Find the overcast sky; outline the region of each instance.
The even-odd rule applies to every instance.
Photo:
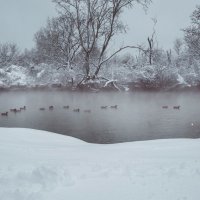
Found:
[[[127,33],[117,37],[115,44],[119,46],[124,45],[130,45],[139,44],[146,41],[147,36],[151,35],[152,31],[153,25],[151,18],[157,18],[156,32],[158,41],[160,46],[166,49],[171,48],[175,39],[183,35],[180,29],[184,28],[189,25],[190,20],[189,18],[194,9],[197,4],[200,4],[198,0],[153,0],[152,4],[149,8],[146,15],[142,8],[137,6],[134,8],[125,12],[123,16],[123,21],[127,24],[129,28]],[[55,6],[50,0],[0,0],[0,43],[9,42],[16,42],[21,49],[34,47],[34,43],[33,39],[34,33],[38,31],[40,27],[45,25],[48,16],[50,17],[56,15]]]

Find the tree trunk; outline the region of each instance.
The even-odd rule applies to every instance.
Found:
[[[98,66],[94,74],[94,76],[95,78],[98,74],[101,67],[102,66]]]
[[[152,39],[151,41],[149,37],[148,36],[149,49],[149,64],[152,65],[152,42],[153,44]]]
[[[83,66],[85,74],[86,74],[86,77],[88,77],[90,72],[90,67],[89,58],[89,54],[86,54],[85,57],[85,62]]]

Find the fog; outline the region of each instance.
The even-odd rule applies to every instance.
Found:
[[[79,138],[88,142],[97,143],[114,143],[141,140],[145,140],[165,138],[193,138],[200,137],[200,122],[199,118],[200,112],[200,94],[191,92],[179,93],[133,92],[135,93],[86,93],[59,91],[36,91],[12,91],[0,93],[0,111],[4,112],[12,108],[18,108],[26,105],[27,109],[18,113],[9,112],[7,116],[0,116],[0,127],[23,127],[50,131]],[[180,105],[180,111],[172,108],[177,105]],[[117,109],[110,108],[111,105],[118,105]],[[169,109],[163,109],[162,105],[168,105]],[[75,108],[80,108],[80,112],[73,112]],[[108,106],[108,109],[101,109],[100,106]],[[70,105],[69,109],[62,109],[66,105]],[[87,109],[91,110],[91,114],[83,111]],[[49,110],[50,105],[54,106],[54,110]],[[47,109],[44,111],[40,111],[41,106]]]

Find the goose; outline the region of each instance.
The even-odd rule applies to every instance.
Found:
[[[20,107],[20,110],[26,110],[26,106],[22,106],[24,107]]]
[[[118,106],[116,105],[112,106],[110,106],[110,108],[117,109]]]
[[[163,109],[168,109],[168,106],[162,106]]]
[[[180,106],[173,106],[173,109],[175,109],[179,110],[180,108]]]
[[[65,109],[69,109],[69,105],[65,106],[62,107]]]
[[[14,109],[14,113],[21,112],[21,109]]]
[[[4,112],[6,113],[1,113],[2,116],[8,116],[8,112]]]
[[[75,112],[80,112],[80,109],[78,108],[73,110]]]
[[[46,109],[44,108],[39,108],[40,111],[44,111]]]
[[[49,110],[53,110],[54,108],[54,106],[49,106]]]
[[[107,109],[108,106],[101,106],[101,109]]]
[[[86,113],[91,113],[91,110],[89,109],[83,111]]]

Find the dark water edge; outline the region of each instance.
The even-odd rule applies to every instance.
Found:
[[[48,91],[55,90],[71,91],[75,92],[77,91],[80,92],[102,92],[100,91],[107,92],[121,92],[125,91],[132,92],[136,91],[153,92],[172,92],[174,91],[179,92],[192,91],[196,92],[200,91],[200,85],[191,86],[187,86],[178,84],[173,86],[166,87],[162,87],[144,86],[132,83],[122,84],[116,85],[120,88],[118,89],[116,88],[111,85],[106,86],[108,87],[102,87],[104,86],[94,83],[96,84],[85,84],[78,87],[73,86],[69,85],[65,86],[60,84],[46,85],[27,86],[25,85],[17,85],[5,87],[0,87],[0,92],[3,91],[10,91],[21,90],[28,91],[33,90],[31,91],[38,90],[50,90]]]

